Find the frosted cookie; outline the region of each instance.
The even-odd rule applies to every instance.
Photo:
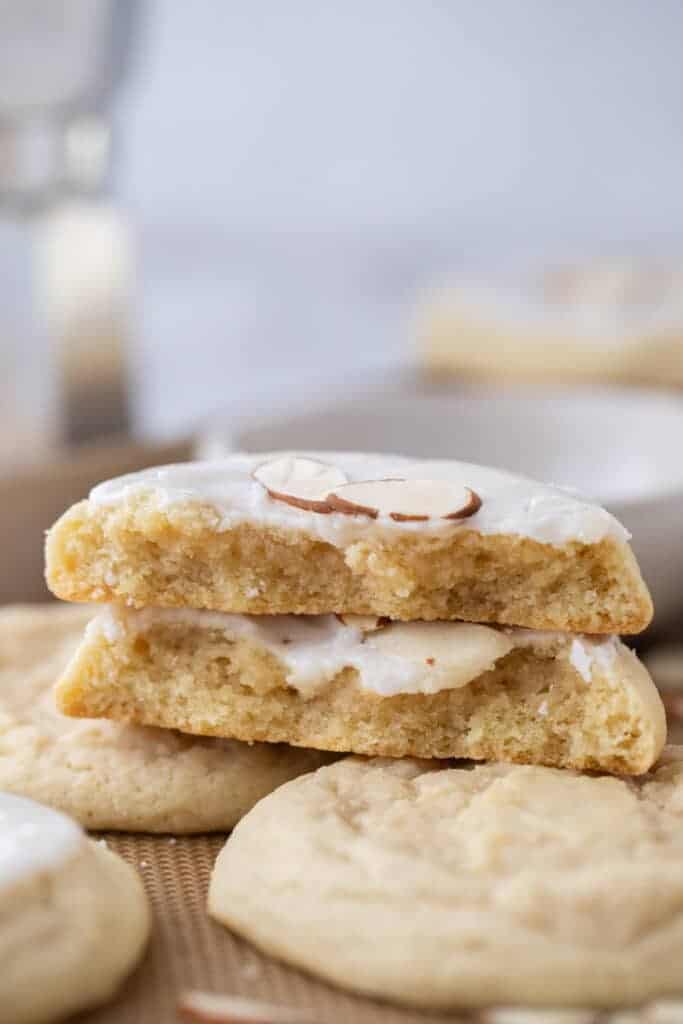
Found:
[[[141,957],[150,929],[150,914],[143,887],[135,871],[102,843],[90,842],[72,819],[32,801],[0,792],[0,1015],[4,1024],[38,1024],[61,1019],[109,1000]]]
[[[455,619],[594,633],[636,633],[649,623],[653,608],[622,526],[603,509],[566,492],[500,471],[458,462],[415,460],[394,456],[328,453],[302,456],[239,455],[217,462],[184,464],[145,471],[102,484],[58,521],[47,538],[47,581],[54,593],[65,600],[125,603],[135,606],[190,607],[234,612],[314,614],[331,612],[384,615],[394,619]]]
[[[185,833],[228,830],[254,803],[280,784],[321,764],[322,755],[311,751],[182,736],[171,731],[130,727],[104,721],[77,721],[57,713],[52,688],[78,644],[93,609],[46,606],[5,608],[0,610],[0,788],[39,800],[71,815],[89,829]]]
[[[459,278],[433,292],[424,302],[418,316],[416,328],[423,365],[432,372],[466,373],[523,381],[535,380],[614,381],[671,385],[683,383],[680,354],[683,337],[682,269],[599,262],[567,265],[536,274],[503,274],[486,278]]]
[[[679,957],[683,942],[683,750],[670,747],[655,770],[639,780],[589,776],[533,766],[490,765],[447,769],[427,762],[348,759],[288,784],[258,804],[240,823],[217,859],[209,891],[209,913],[267,952],[350,989],[399,1002],[437,1009],[502,1004],[602,1006],[627,1005],[683,991]]]
[[[452,622],[384,624],[376,619],[287,616],[256,617],[172,609],[135,611],[111,608],[90,623],[83,642],[57,686],[57,699],[62,712],[179,729],[183,732],[287,743],[327,750],[391,756],[458,757],[520,761],[633,773],[645,772],[660,754],[666,734],[664,707],[650,678],[635,656],[615,638],[592,638]]]

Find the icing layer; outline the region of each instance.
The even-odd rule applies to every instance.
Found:
[[[84,841],[84,834],[77,824],[64,815],[33,801],[5,793],[0,793],[0,891],[34,874],[54,868],[74,854]]]
[[[304,696],[312,696],[324,688],[343,668],[357,669],[360,687],[385,697],[411,693],[427,694],[464,686],[487,671],[515,647],[559,646],[578,673],[589,683],[594,663],[608,669],[617,651],[618,639],[610,637],[600,640],[557,633],[478,625],[460,622],[392,623],[374,632],[366,632],[349,617],[344,623],[335,616],[299,616],[289,615],[253,616],[184,609],[145,609],[136,611],[110,606],[89,624],[88,632],[103,635],[112,644],[129,634],[142,634],[160,624],[223,631],[227,640],[244,638],[273,654],[285,667],[287,683]]]
[[[418,522],[398,522],[383,513],[373,519],[334,511],[323,513],[295,507],[270,496],[263,486],[251,476],[254,470],[271,459],[281,457],[284,453],[237,454],[219,461],[187,463],[149,469],[99,484],[90,493],[92,506],[112,506],[148,492],[159,507],[198,502],[213,506],[220,517],[219,531],[244,523],[301,531],[341,548],[363,538],[414,533],[439,537],[456,530],[471,530],[486,534],[512,534],[559,546],[575,541],[591,545],[609,537],[625,543],[629,535],[622,525],[603,508],[566,491],[500,470],[451,460],[417,460],[400,456],[353,453],[297,453],[300,457],[317,459],[343,472],[350,482],[396,478],[455,482],[476,492],[482,501],[481,509],[464,521],[435,519]]]

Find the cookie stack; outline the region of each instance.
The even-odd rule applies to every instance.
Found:
[[[104,602],[109,606],[94,619],[57,689],[59,706],[67,715],[112,719],[207,735],[372,755],[509,761],[640,775],[656,761],[666,737],[663,707],[648,673],[617,636],[640,632],[650,621],[652,605],[622,526],[602,508],[561,490],[493,469],[458,462],[360,454],[272,453],[158,468],[104,483],[62,517],[47,536],[47,579],[54,594],[69,601]]]

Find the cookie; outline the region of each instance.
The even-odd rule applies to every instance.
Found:
[[[88,829],[183,833],[227,830],[266,793],[300,773],[319,767],[324,757],[316,752],[271,745],[247,745],[238,742],[193,738],[167,730],[130,727],[103,721],[78,721],[57,713],[52,687],[79,643],[85,625],[93,613],[91,609],[43,605],[0,608],[0,789],[34,798],[73,816]]]
[[[589,633],[637,633],[649,623],[653,608],[623,527],[606,511],[567,492],[497,470],[464,463],[388,456],[338,453],[237,455],[218,462],[199,462],[153,469],[104,483],[62,517],[47,534],[47,584],[64,600],[124,603],[139,607],[187,607],[257,614],[315,614],[336,612],[386,616],[397,620],[456,619]]]
[[[141,957],[150,929],[150,913],[142,885],[134,870],[103,844],[88,840],[76,823],[62,814],[26,799],[0,792],[0,1006],[4,1024],[36,1024],[57,1020],[108,1001]]]
[[[549,768],[495,764],[446,768],[431,762],[348,759],[288,784],[258,804],[240,823],[217,859],[209,891],[209,913],[266,952],[356,992],[430,1009],[500,1005],[612,1007],[632,1005],[683,992],[680,964],[683,928],[683,748],[669,748],[653,772],[637,780],[583,775]]]
[[[680,347],[683,328],[679,293],[683,280],[680,268],[596,262],[553,268],[541,274],[501,275],[497,278],[457,279],[427,296],[416,318],[420,357],[423,367],[433,374],[455,373],[518,381],[608,381],[672,386],[682,382]]]
[[[57,687],[57,701],[62,712],[180,729],[189,733],[291,743],[326,750],[390,756],[461,757],[541,763],[635,774],[645,772],[657,758],[666,739],[664,706],[644,667],[616,638],[592,638],[452,622],[392,623],[351,617],[245,616],[172,609],[135,611],[113,608],[96,617]]]

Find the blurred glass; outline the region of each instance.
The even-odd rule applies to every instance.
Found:
[[[112,100],[125,69],[138,5],[134,0],[0,0],[0,305],[0,437],[0,463],[31,459],[68,431],[66,421],[71,419],[69,384],[72,340],[83,349],[83,337],[71,323],[63,325],[63,311],[73,305],[74,286],[68,268],[75,256],[74,237],[83,245],[106,236],[96,263],[99,293],[104,293],[102,264],[111,248],[118,308],[123,257],[116,247],[123,232],[116,226],[106,233],[113,213],[96,205],[108,189],[112,163]],[[88,280],[81,274],[76,287],[87,296]],[[119,343],[115,334],[106,344],[114,351]],[[69,218],[60,215],[68,203]],[[71,295],[64,291],[71,282]]]
[[[69,190],[88,190],[105,185],[109,165],[111,103],[117,86],[125,70],[131,34],[138,4],[133,0],[0,0],[0,204],[16,208],[39,205]]]

